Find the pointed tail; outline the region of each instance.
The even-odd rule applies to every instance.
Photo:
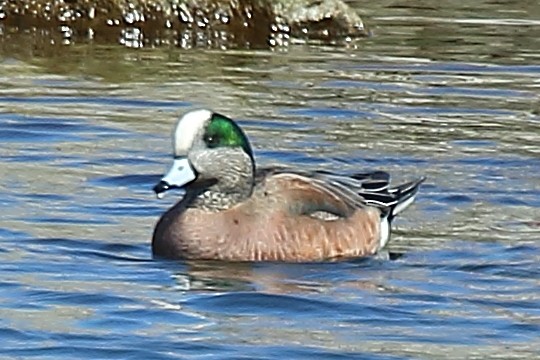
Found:
[[[408,207],[414,202],[420,186],[426,179],[425,176],[418,179],[387,190],[387,194],[382,195],[380,200],[375,197],[370,197],[369,202],[378,206],[381,210],[380,246],[379,249],[382,249],[388,242],[390,238],[391,228],[391,223],[395,216],[396,216]]]
[[[422,177],[418,179],[401,185],[393,188],[389,188],[388,192],[393,195],[396,200],[395,204],[391,205],[389,210],[388,217],[389,221],[408,207],[413,203],[419,190],[420,185],[426,180],[426,177]]]

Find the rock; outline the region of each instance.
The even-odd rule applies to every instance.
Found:
[[[269,0],[130,0],[5,0],[0,2],[0,35],[13,32],[32,31],[41,36],[50,37],[52,42],[67,43],[89,41],[101,43],[120,43],[129,47],[157,46],[170,44],[184,48],[200,47],[221,48],[237,47],[262,48],[287,46],[291,41],[321,41],[327,43],[338,43],[369,35],[362,20],[355,11],[340,0],[279,0],[275,1]]]

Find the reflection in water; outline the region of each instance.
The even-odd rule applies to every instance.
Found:
[[[347,265],[336,262],[324,264],[263,264],[204,262],[187,262],[187,268],[173,276],[179,289],[193,291],[210,291],[219,292],[242,291],[256,291],[271,294],[312,294],[323,293],[334,286],[331,281],[317,280],[309,280],[310,277],[318,277],[319,272],[345,270]],[[347,287],[361,289],[377,289],[378,285],[372,283],[368,280],[357,279],[347,283]],[[362,259],[357,262],[370,262],[375,261]]]
[[[290,47],[287,52],[245,51],[183,51],[167,48],[130,50],[86,44],[66,47],[30,46],[29,35],[8,35],[0,45],[0,143],[0,275],[0,332],[3,357],[98,358],[290,358],[536,358],[538,353],[539,309],[540,134],[538,101],[538,7],[515,2],[474,4],[414,2],[402,5],[386,1],[361,5],[366,18],[375,24],[373,37],[347,48],[310,45]],[[160,214],[176,199],[156,200],[150,190],[167,166],[170,148],[169,131],[177,116],[192,107],[209,107],[237,118],[258,147],[254,150],[259,164],[275,163],[348,172],[379,168],[393,173],[398,181],[424,174],[429,177],[415,205],[397,220],[389,250],[403,255],[395,260],[373,259],[316,264],[234,264],[203,262],[169,262],[150,259],[151,231]]]

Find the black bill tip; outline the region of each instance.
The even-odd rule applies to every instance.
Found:
[[[153,187],[153,190],[158,198],[162,198],[164,193],[172,188],[171,187],[167,182],[166,182],[162,180],[158,184]]]

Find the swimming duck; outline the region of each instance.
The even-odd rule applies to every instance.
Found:
[[[176,188],[184,189],[185,194],[175,205],[163,214],[155,226],[152,242],[153,256],[174,259],[199,259],[237,261],[272,261],[305,262],[374,255],[386,245],[390,237],[391,220],[412,203],[425,177],[394,187],[389,186],[390,175],[381,171],[342,176],[323,171],[310,172],[283,168],[256,168],[252,148],[245,133],[235,121],[223,115],[207,110],[196,110],[187,113],[179,119],[173,133],[173,164],[169,171],[153,189],[160,198],[166,191]]]

